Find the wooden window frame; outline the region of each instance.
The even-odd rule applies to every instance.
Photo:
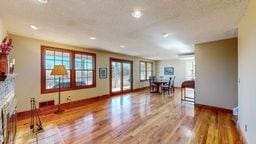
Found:
[[[148,78],[147,69],[147,65],[150,63],[152,65],[152,69],[151,72],[153,76],[153,62],[144,61],[140,61],[139,64],[139,72],[140,82],[148,81],[149,79]],[[141,63],[145,63],[145,80],[142,80],[141,77]]]
[[[47,46],[43,46],[42,44],[41,49],[41,92],[42,94],[47,93],[49,93],[58,92],[58,88],[52,89],[46,89],[46,80],[45,75],[46,77],[45,64],[45,54],[46,50],[48,50],[64,52],[70,53],[70,87],[66,88],[61,88],[61,91],[75,90],[80,89],[84,89],[96,87],[96,54],[94,53],[85,52],[72,50],[60,48],[53,47]],[[75,67],[75,54],[81,54],[88,55],[92,56],[93,60],[93,78],[92,82],[93,81],[92,85],[78,86],[76,86],[76,82]]]

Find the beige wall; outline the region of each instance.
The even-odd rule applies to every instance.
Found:
[[[156,73],[157,77],[163,76],[166,80],[167,79],[170,77],[164,75],[164,67],[174,67],[174,76],[176,77],[175,80],[175,85],[176,87],[180,87],[182,82],[188,79],[192,76],[187,73],[192,70],[192,60],[181,60],[176,59],[172,60],[165,60],[157,61],[156,64]]]
[[[100,51],[91,50],[83,48],[78,48],[71,46],[65,45],[39,40],[33,39],[12,35],[9,36],[13,39],[14,49],[13,53],[11,57],[16,59],[15,73],[19,74],[16,81],[16,91],[18,102],[18,111],[22,111],[29,110],[30,106],[29,102],[31,97],[35,97],[39,101],[51,100],[54,99],[57,103],[57,93],[41,94],[40,91],[40,78],[41,80],[40,73],[40,46],[44,45],[63,48],[74,49],[82,51],[92,52],[96,53],[97,60],[96,63],[97,68],[96,71],[97,77],[96,84],[97,84],[96,88],[83,89],[79,90],[68,91],[62,92],[61,97],[61,102],[63,103],[67,102],[67,97],[70,95],[73,101],[98,96],[109,94],[109,79],[99,79],[98,74],[98,67],[107,67],[109,75],[109,58],[111,57],[125,59],[133,61],[134,68],[134,89],[144,87],[148,85],[148,82],[139,82],[139,60],[144,60],[136,57],[128,56],[106,52]]]
[[[237,40],[236,38],[230,39],[200,44],[196,44],[195,52],[196,74],[196,103],[206,105],[223,108],[228,109],[232,109],[237,106],[237,64]]]
[[[238,86],[238,95],[239,115],[239,124],[241,129],[249,144],[256,144],[256,75],[255,77],[256,71],[256,0],[250,0],[248,8],[243,18],[241,19],[238,30],[238,75],[240,82]],[[246,124],[247,126],[247,133],[245,129]]]
[[[5,28],[0,18],[0,42],[6,37],[7,33]]]

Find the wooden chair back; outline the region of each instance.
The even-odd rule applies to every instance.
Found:
[[[155,78],[155,76],[150,76],[149,79],[149,83],[150,85],[154,84]]]
[[[171,86],[172,78],[173,77],[170,77],[167,85],[170,87]]]

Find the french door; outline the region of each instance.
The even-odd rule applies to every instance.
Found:
[[[130,92],[133,88],[133,65],[132,61],[124,60],[120,59],[110,58],[110,94],[122,94],[120,93]]]

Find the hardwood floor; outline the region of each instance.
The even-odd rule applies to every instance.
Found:
[[[180,94],[178,90],[174,97],[164,96],[157,94],[151,94],[147,91],[142,91],[113,97],[108,99],[102,100],[83,106],[66,110],[62,115],[51,114],[41,117],[43,124],[45,130],[37,135],[40,144],[42,143],[83,144],[87,143],[102,144],[117,144],[121,143],[128,144],[185,144],[189,143],[200,144],[238,144],[242,143],[235,124],[232,119],[232,115],[228,112],[211,109],[206,109],[199,107],[195,108],[192,104],[180,102]],[[22,144],[29,143],[35,143],[36,140],[36,136],[29,133],[29,125],[30,119],[26,119],[18,121],[18,130],[16,138],[16,143]]]

